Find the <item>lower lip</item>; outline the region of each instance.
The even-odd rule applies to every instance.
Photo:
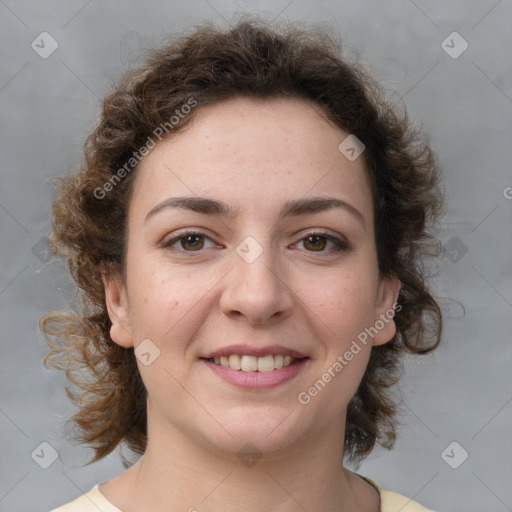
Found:
[[[241,370],[234,370],[229,367],[219,365],[207,360],[202,360],[214,373],[227,382],[244,389],[263,389],[272,388],[290,380],[301,372],[310,359],[304,358],[292,365],[268,372],[249,372]]]

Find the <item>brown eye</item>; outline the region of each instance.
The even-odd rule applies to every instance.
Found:
[[[184,232],[162,243],[162,247],[168,250],[175,250],[182,253],[203,252],[202,250],[209,248],[206,244],[210,240],[210,249],[214,244],[209,237],[199,232],[191,232]]]
[[[326,254],[340,252],[350,250],[350,245],[345,239],[332,235],[321,232],[313,232],[300,240],[304,248],[309,252],[316,252]]]
[[[202,249],[204,245],[204,237],[201,235],[188,235],[190,236],[181,237],[180,240],[181,247],[186,250],[191,250],[193,251]]]
[[[327,246],[326,236],[313,235],[304,239],[304,246],[309,249],[310,248],[314,251],[321,251]],[[309,245],[310,247],[307,246]]]

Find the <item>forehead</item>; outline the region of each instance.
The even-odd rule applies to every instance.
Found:
[[[309,196],[330,195],[357,203],[357,208],[370,215],[372,207],[369,181],[362,156],[350,162],[337,147],[350,135],[326,119],[319,106],[300,99],[262,99],[235,98],[210,106],[198,108],[191,123],[183,129],[160,142],[137,168],[133,199],[135,209],[151,209],[152,205],[170,196],[187,195],[209,196],[221,199],[242,213],[248,207],[269,208],[273,205],[277,207],[288,200]]]

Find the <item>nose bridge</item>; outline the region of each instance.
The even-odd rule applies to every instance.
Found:
[[[236,248],[233,258],[233,270],[228,288],[223,295],[222,307],[226,314],[243,314],[250,322],[260,323],[279,313],[281,317],[291,307],[292,299],[286,284],[286,278],[283,265],[279,255],[275,253],[269,238],[260,234],[259,241],[253,236],[246,237]]]

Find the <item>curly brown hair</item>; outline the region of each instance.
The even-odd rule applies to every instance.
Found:
[[[112,341],[101,273],[125,277],[126,220],[136,168],[131,160],[192,97],[198,106],[169,131],[171,136],[191,122],[198,108],[237,96],[257,98],[297,98],[311,101],[321,107],[326,117],[348,133],[356,135],[365,146],[363,156],[372,187],[377,254],[381,276],[397,275],[401,283],[395,320],[397,333],[388,344],[372,347],[369,363],[356,393],[348,406],[344,454],[351,460],[361,460],[369,454],[377,442],[390,449],[395,441],[397,405],[389,389],[399,378],[405,353],[428,353],[440,343],[442,320],[441,309],[427,287],[426,256],[440,255],[433,229],[443,210],[438,165],[424,133],[412,127],[405,113],[398,111],[362,66],[341,56],[341,46],[336,37],[297,25],[273,26],[266,22],[243,20],[222,31],[207,23],[179,40],[150,51],[143,65],[125,75],[113,93],[104,98],[101,120],[85,142],[83,167],[75,174],[60,179],[60,198],[53,203],[53,229],[48,243],[54,253],[66,257],[77,288],[74,312],[52,312],[41,318],[40,326],[51,349],[45,354],[45,365],[65,370],[71,385],[65,389],[79,410],[70,418],[79,428],[74,440],[93,446],[96,455],[89,463],[103,458],[120,444],[141,455],[147,444],[146,391],[139,373],[133,349],[125,349]]]

